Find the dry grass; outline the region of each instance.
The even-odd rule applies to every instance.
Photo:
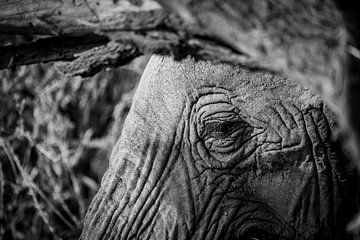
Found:
[[[120,134],[123,122],[131,103],[132,94],[136,86],[147,58],[143,58],[126,69],[117,69],[101,73],[92,78],[78,78],[70,79],[62,78],[51,65],[37,65],[19,68],[14,71],[7,70],[0,72],[0,231],[0,239],[75,239],[79,236],[84,215],[93,195],[97,190],[102,176],[107,167],[107,160],[113,145]]]

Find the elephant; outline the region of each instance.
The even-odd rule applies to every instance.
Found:
[[[351,239],[345,227],[357,211],[359,195],[356,171],[332,133],[337,127],[335,117],[316,92],[286,78],[270,72],[225,64],[213,64],[188,58],[177,62],[168,56],[153,55],[142,76],[120,138],[113,149],[108,170],[103,177],[100,188],[90,205],[84,220],[84,227],[80,238],[84,240],[109,239],[213,239],[241,240],[260,239]]]

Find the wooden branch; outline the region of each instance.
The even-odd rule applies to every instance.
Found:
[[[101,1],[93,0],[27,0],[21,1],[9,0],[0,6],[0,32],[42,34],[61,36],[82,36],[86,34],[96,34],[121,43],[132,44],[142,52],[170,52],[180,59],[184,49],[190,50],[184,52],[198,57],[216,62],[227,62],[275,71],[292,78],[314,82],[327,82],[331,79],[337,79],[346,50],[346,38],[341,35],[346,29],[340,13],[331,0],[310,2],[303,0],[299,1],[295,4],[280,0],[268,0],[261,3],[249,0],[238,1],[238,0],[213,1],[158,0],[167,10],[153,0],[146,0],[133,2],[124,0],[120,1],[106,0]],[[226,56],[217,53],[226,51]],[[177,14],[168,14],[168,10]]]
[[[42,39],[29,44],[24,44],[17,46],[6,46],[0,47],[1,58],[0,59],[0,69],[8,68],[12,68],[16,66],[32,64],[42,62],[46,62],[62,60],[71,61],[76,59],[76,55],[92,48],[106,44],[108,42],[107,38],[94,35],[88,35],[90,36],[74,37],[54,37]]]
[[[134,5],[128,1],[121,1],[115,2],[108,0],[103,1],[39,0],[29,0],[20,2],[11,0],[0,6],[0,33],[17,34],[21,33],[47,35],[56,37],[40,40],[26,45],[2,47],[0,51],[6,54],[0,61],[0,69],[20,65],[51,61],[70,61],[78,59],[74,64],[63,64],[63,67],[58,67],[70,75],[79,75],[86,76],[91,73],[93,74],[105,67],[113,67],[141,54],[154,52],[165,54],[171,53],[178,59],[191,55],[199,59],[206,59],[215,62],[226,62],[239,65],[251,64],[250,60],[227,45],[200,35],[196,36],[183,26],[182,21],[174,15],[170,14],[156,2],[151,0],[144,0],[141,5]],[[95,47],[109,43],[105,39],[113,40],[112,47],[117,41],[117,52],[122,46],[126,46],[128,54],[115,54],[118,59],[113,56],[105,57],[99,49],[91,50],[91,46]],[[65,66],[72,66],[73,72],[65,70]],[[105,45],[103,50],[109,54]],[[92,56],[90,62],[88,57],[88,53]],[[25,60],[27,53],[30,58]],[[96,63],[96,59],[103,62]],[[65,40],[62,36],[68,36]],[[84,56],[80,57],[82,51]],[[75,49],[71,53],[71,48]]]
[[[162,23],[166,14],[157,2],[150,0],[146,0],[140,5],[133,5],[130,1],[96,0],[24,0],[20,1],[16,0],[7,0],[0,5],[0,32],[7,33],[53,35],[64,35],[77,36],[95,32],[125,30],[139,30],[155,28]]]
[[[68,77],[77,76],[87,77],[88,76],[93,76],[94,74],[107,67],[115,67],[126,64],[132,60],[136,57],[140,55],[140,53],[137,48],[130,44],[125,44],[113,42],[110,42],[105,45],[99,46],[85,51],[81,54],[73,61],[69,63],[67,62],[56,63],[55,65],[57,69]]]

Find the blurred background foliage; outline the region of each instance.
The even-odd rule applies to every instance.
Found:
[[[52,64],[41,64],[19,67],[15,69],[0,71],[0,239],[75,239],[79,237],[83,218],[90,201],[97,190],[102,176],[108,165],[108,161],[113,145],[120,135],[123,123],[129,109],[134,91],[149,57],[145,56],[137,59],[127,66],[102,72],[91,78],[67,78],[58,73]]]

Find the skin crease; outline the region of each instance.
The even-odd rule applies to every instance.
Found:
[[[190,58],[178,63],[167,57],[153,56],[144,72],[123,129],[122,135],[113,151],[109,168],[102,180],[101,187],[88,210],[81,239],[240,239],[346,239],[345,226],[357,209],[358,192],[355,177],[337,143],[332,140],[330,131],[336,127],[330,112],[315,93],[287,80],[268,73],[251,71],[224,65],[214,65],[204,62],[194,62]]]

